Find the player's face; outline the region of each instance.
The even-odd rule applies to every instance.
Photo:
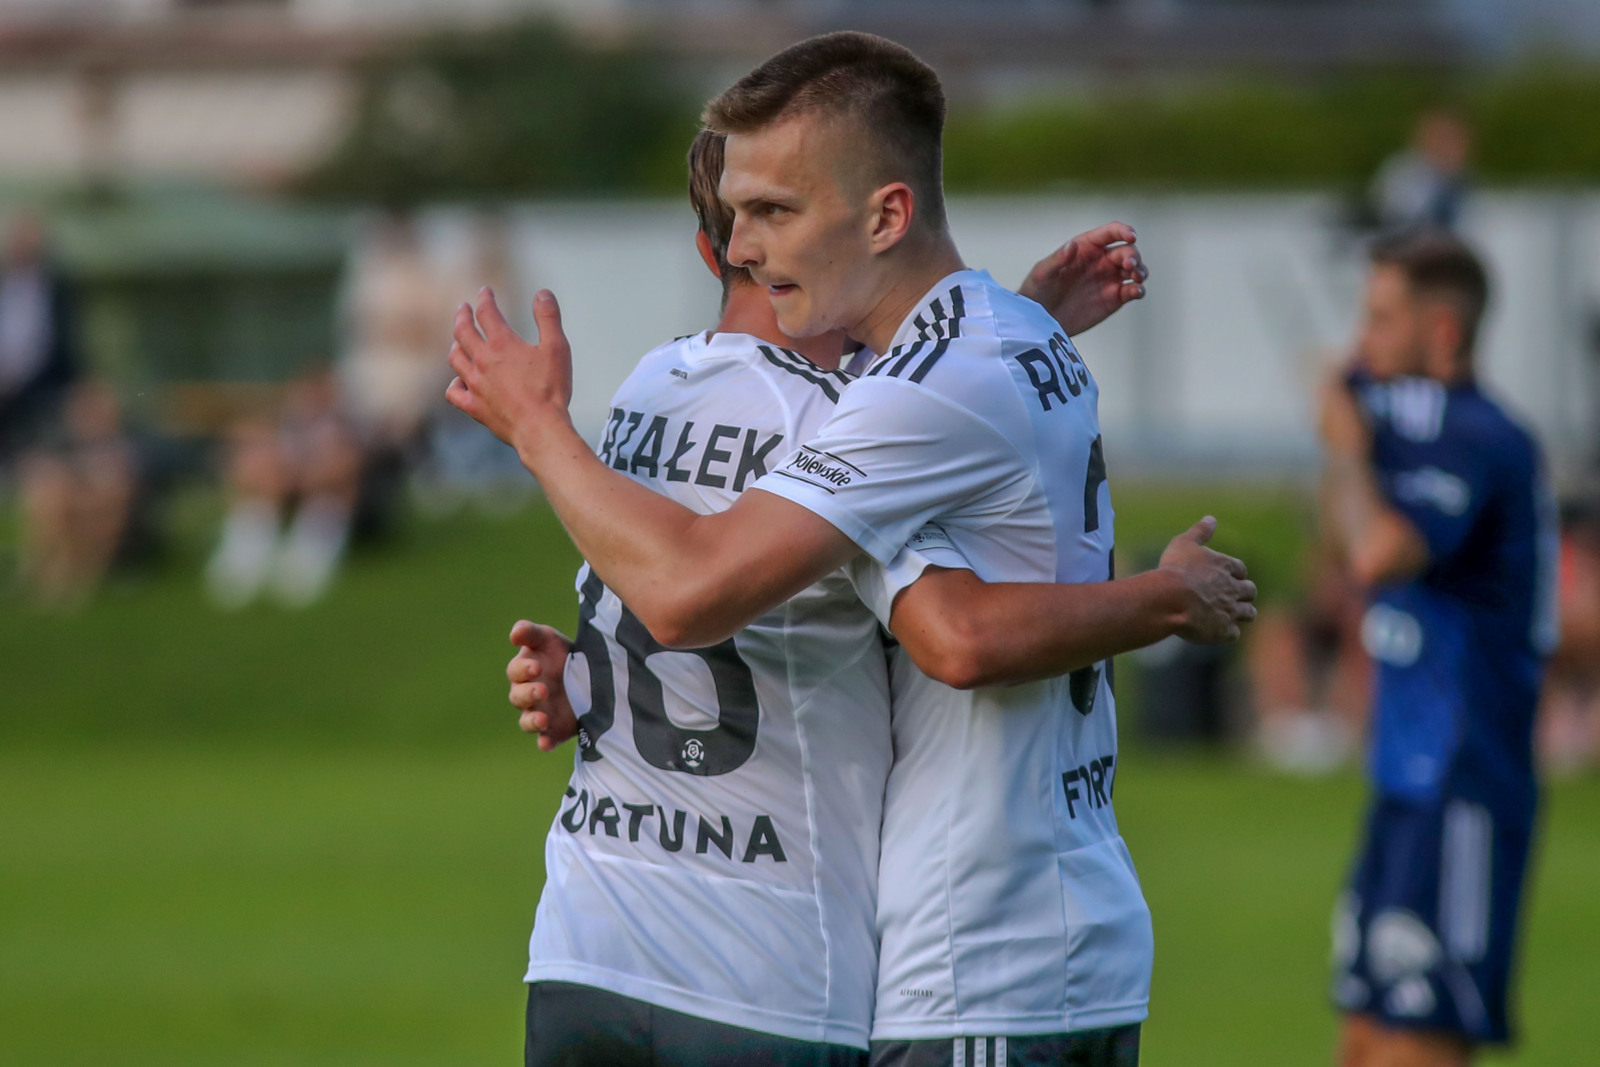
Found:
[[[873,264],[866,196],[853,195],[841,177],[848,169],[839,165],[848,143],[837,125],[803,114],[754,132],[728,136],[720,193],[736,214],[729,249],[730,263],[747,268],[757,283],[766,287],[781,329],[793,338],[811,337],[849,325],[863,314],[860,304],[873,291],[869,275]]]
[[[1368,279],[1359,345],[1362,364],[1376,378],[1384,380],[1400,376],[1423,374],[1426,368],[1423,309],[1413,293],[1409,281],[1398,267],[1381,265],[1373,268]]]

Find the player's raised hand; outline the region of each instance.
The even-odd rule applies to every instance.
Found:
[[[1083,332],[1105,320],[1125,304],[1145,296],[1145,281],[1149,275],[1136,244],[1137,237],[1131,226],[1113,221],[1075,237],[1034,266],[1018,291],[1045,307],[1069,335]]]
[[[448,401],[490,429],[498,438],[518,448],[518,438],[555,419],[565,420],[571,396],[571,350],[562,328],[559,305],[551,292],[542,289],[534,298],[533,311],[539,334],[538,343],[529,343],[516,333],[503,316],[490,289],[481,290],[476,308],[464,303],[456,312],[448,361],[457,376],[446,391]]]
[[[1208,516],[1170,542],[1160,561],[1160,568],[1173,570],[1183,582],[1189,594],[1189,606],[1178,634],[1186,640],[1198,643],[1213,644],[1236,640],[1240,635],[1240,626],[1256,618],[1256,585],[1248,579],[1247,568],[1242,561],[1205,547],[1216,530],[1217,520]]]
[[[507,677],[510,684],[509,702],[520,710],[519,725],[523,731],[538,735],[538,747],[549,752],[577,734],[577,720],[564,690],[564,667],[571,650],[571,641],[553,628],[521,620],[514,625],[509,639],[519,650],[507,665]]]

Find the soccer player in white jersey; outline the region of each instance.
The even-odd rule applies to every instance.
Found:
[[[896,727],[898,768],[885,795],[885,827],[909,828],[925,848],[898,867],[887,854],[880,867],[880,973],[873,1037],[875,1063],[1023,1062],[1134,1063],[1152,958],[1148,914],[1110,809],[1116,761],[1113,700],[1099,659],[1117,650],[1112,624],[1067,656],[1039,645],[1048,625],[1013,626],[989,647],[993,661],[945,668],[906,613],[919,601],[918,582],[900,591],[894,560],[928,522],[974,571],[974,580],[1093,583],[1110,590],[1111,515],[1095,411],[1097,388],[1082,361],[1044,309],[964,267],[944,224],[940,171],[943,100],[936,75],[902,47],[862,34],[834,34],[801,43],[763,64],[707,108],[712,127],[729,135],[721,193],[736,211],[728,258],[766,286],[781,329],[798,338],[839,330],[884,357],[847,390],[817,435],[722,512],[701,515],[615,472],[584,445],[567,416],[572,361],[550,293],[535,298],[541,343],[522,343],[487,302],[480,304],[485,337],[466,308],[458,314],[450,400],[519,448],[592,568],[664,646],[712,646],[853,560],[861,588],[923,671],[935,703],[907,706]],[[1254,594],[1238,566],[1235,597]],[[941,691],[930,687],[954,681],[981,688]],[[1055,679],[1065,662],[1088,673]]]
[[[526,724],[549,748],[581,727],[562,696],[570,680],[582,730],[581,756],[546,847],[549,878],[530,947],[528,1062],[558,1062],[601,1044],[605,1062],[656,1051],[682,1061],[841,1062],[864,1059],[873,994],[878,825],[888,764],[889,687],[875,621],[840,574],[824,579],[719,646],[673,657],[586,567],[580,574],[581,622],[567,679],[561,668],[571,644],[547,628],[519,622],[517,638],[529,646],[507,667]],[[701,220],[699,249],[724,286],[724,314],[717,331],[678,339],[648,354],[618,392],[599,453],[603,462],[697,510],[725,507],[761,472],[784,440],[804,440],[824,421],[849,377],[837,372],[844,340],[836,334],[794,343],[779,331],[765,293],[724,259],[731,214],[715,195],[722,168],[721,137],[704,131],[690,151],[691,199]],[[1023,289],[1049,302],[1070,329],[1085,329],[1132,297],[1145,272],[1132,247],[1105,247],[1127,233],[1115,223],[1083,235],[1035,267]],[[1206,600],[1198,586],[1229,583],[1228,563],[1190,536],[1175,541],[1166,572],[1189,590],[1187,608],[1173,609],[1176,598],[1137,579],[1120,584],[1145,600],[1150,639],[1177,630],[1199,637],[1221,637],[1235,625],[1234,602]],[[970,591],[953,572],[927,581],[970,614],[1037,607],[1021,591],[1002,586]],[[1053,585],[1031,592],[1048,599],[1056,644],[1070,654],[1095,622],[1075,609],[1086,589]],[[684,947],[680,916],[711,909],[734,920],[696,926]],[[950,630],[944,613],[918,620],[932,633]]]

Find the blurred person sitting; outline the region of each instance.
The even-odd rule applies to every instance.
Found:
[[[1340,1062],[1347,1067],[1464,1067],[1481,1046],[1510,1042],[1513,965],[1538,798],[1532,731],[1547,657],[1553,646],[1554,507],[1547,489],[1541,447],[1475,383],[1474,345],[1488,296],[1487,272],[1475,255],[1454,237],[1434,232],[1383,242],[1373,248],[1357,364],[1323,388],[1321,426],[1326,455],[1322,494],[1326,535],[1369,598],[1360,633],[1375,666],[1368,770],[1372,795],[1362,847],[1335,912],[1333,998],[1342,1015]]]
[[[1397,233],[1421,230],[1454,230],[1459,221],[1468,186],[1468,170],[1473,140],[1472,130],[1463,117],[1453,111],[1438,109],[1423,112],[1417,119],[1410,147],[1387,158],[1373,180],[1370,196],[1380,225],[1385,232]]]
[[[76,375],[75,318],[71,287],[49,261],[45,228],[37,217],[27,212],[14,218],[7,238],[4,267],[0,269],[0,463],[25,448],[33,437],[54,421]]]
[[[1365,732],[1371,667],[1360,642],[1363,594],[1340,566],[1340,561],[1323,546],[1314,546],[1308,560],[1308,592],[1303,604],[1263,606],[1247,645],[1247,661],[1257,722],[1257,746],[1262,757],[1273,768],[1293,773],[1314,774],[1331,771],[1348,761]]]
[[[127,535],[138,476],[136,452],[123,430],[120,409],[114,392],[103,383],[90,381],[73,388],[66,402],[61,425],[47,434],[39,445],[25,453],[19,465],[19,492],[22,521],[20,572],[23,585],[35,602],[50,608],[65,609],[79,605],[93,593],[112,564]]]
[[[323,371],[298,380],[290,385],[283,414],[276,424],[260,418],[242,420],[231,429],[227,477],[232,497],[221,538],[206,569],[207,588],[217,606],[233,610],[249,604],[267,586],[284,606],[305,607],[320,599],[331,583],[345,554],[361,483],[362,453],[357,437],[340,407],[338,390],[331,375]]]
[[[1589,503],[1571,505],[1563,510],[1559,574],[1560,642],[1551,660],[1539,716],[1538,741],[1541,767],[1554,774],[1570,774],[1600,766],[1600,507]]]

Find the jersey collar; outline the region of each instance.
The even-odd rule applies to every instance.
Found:
[[[968,311],[963,289],[990,286],[996,284],[986,270],[963,269],[946,276],[932,287],[901,324],[891,343],[890,348],[925,340],[940,340],[961,335],[961,321]]]
[[[692,366],[712,361],[731,360],[748,361],[755,356],[758,345],[765,343],[752,335],[735,332],[721,332],[703,331],[691,336],[683,354],[684,362]]]

